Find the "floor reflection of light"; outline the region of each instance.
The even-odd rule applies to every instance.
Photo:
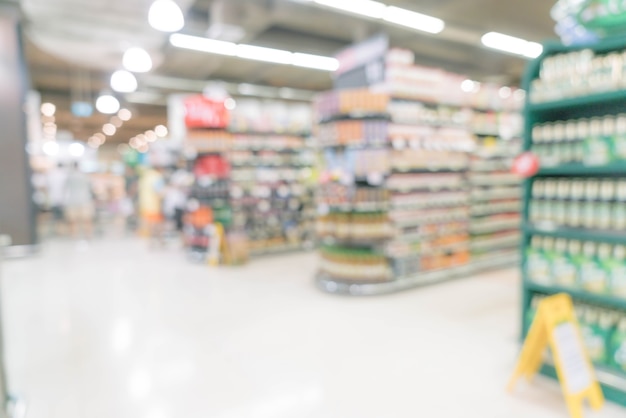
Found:
[[[132,325],[128,319],[119,319],[114,325],[112,335],[112,347],[115,352],[123,352],[130,348],[132,341],[133,334],[132,329]]]
[[[296,390],[285,390],[280,393],[269,395],[263,399],[255,401],[248,405],[238,407],[230,410],[220,415],[219,418],[290,418],[308,411],[309,412],[313,410],[322,403],[323,397],[322,391],[318,388],[312,387]]]
[[[152,381],[150,375],[146,371],[140,370],[135,370],[131,375],[129,379],[128,385],[128,389],[130,394],[133,398],[144,398],[150,393],[152,386]]]

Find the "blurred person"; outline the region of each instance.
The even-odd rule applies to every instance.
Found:
[[[128,230],[136,230],[139,222],[137,217],[138,193],[139,181],[137,172],[132,166],[126,166],[124,175],[125,189],[125,196],[122,200],[121,207],[122,214],[126,217],[126,226]]]
[[[64,217],[65,190],[68,173],[66,168],[60,162],[48,172],[46,178],[46,184],[48,199],[48,203],[52,216],[52,227],[56,232],[57,235],[63,235]]]
[[[163,211],[165,216],[173,225],[176,232],[180,234],[183,230],[183,220],[188,197],[188,191],[190,184],[190,178],[191,174],[182,165],[170,175],[164,194]]]
[[[140,177],[138,186],[140,215],[143,222],[147,229],[148,235],[151,241],[163,245],[164,225],[164,221],[162,208],[164,187],[164,178],[162,169],[158,168],[146,168]]]
[[[93,219],[95,214],[95,210],[93,198],[93,193],[89,177],[84,173],[80,171],[78,162],[75,162],[67,177],[64,190],[65,216],[69,224],[72,235],[77,239],[81,233],[84,239],[92,238],[93,234]]]

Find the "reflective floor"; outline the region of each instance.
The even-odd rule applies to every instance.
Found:
[[[9,261],[4,264],[3,293],[8,369],[11,389],[28,402],[28,418],[275,418],[568,417],[558,386],[551,380],[539,378],[531,384],[522,383],[513,395],[504,390],[517,353],[519,287],[515,270],[492,273],[390,296],[360,299],[324,295],[315,289],[311,280],[316,263],[313,253],[262,258],[242,268],[215,269],[187,262],[177,250],[150,250],[144,242],[134,239],[110,239],[83,245],[65,241],[47,245],[42,255],[34,259]],[[611,405],[590,417],[625,417],[625,410]]]

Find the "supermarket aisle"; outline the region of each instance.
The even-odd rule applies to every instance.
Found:
[[[138,240],[111,240],[93,243],[88,249],[78,249],[73,243],[54,243],[38,259],[7,262],[5,266],[4,297],[10,384],[29,401],[29,418],[171,418],[179,416],[221,418],[412,418],[417,416],[512,417],[568,417],[556,384],[540,378],[531,386],[522,384],[514,396],[503,391],[517,351],[517,284],[514,271],[496,273],[387,297],[354,299],[322,295],[310,284],[316,257],[309,254],[261,259],[244,268],[215,270],[186,262],[177,252],[151,252]],[[595,416],[606,418],[623,416],[624,410],[611,406]]]

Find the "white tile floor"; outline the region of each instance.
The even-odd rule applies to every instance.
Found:
[[[551,380],[539,378],[531,385],[521,384],[514,395],[503,390],[516,359],[518,328],[518,286],[515,271],[498,272],[390,296],[360,299],[331,296],[316,291],[311,280],[316,262],[312,253],[260,259],[243,268],[216,269],[187,263],[177,251],[151,252],[139,239],[97,241],[81,251],[71,242],[48,245],[42,256],[28,260],[9,261],[4,265],[3,294],[10,387],[28,401],[30,418],[278,418],[553,417],[568,417],[558,386]],[[610,405],[589,417],[625,417],[626,410]]]

